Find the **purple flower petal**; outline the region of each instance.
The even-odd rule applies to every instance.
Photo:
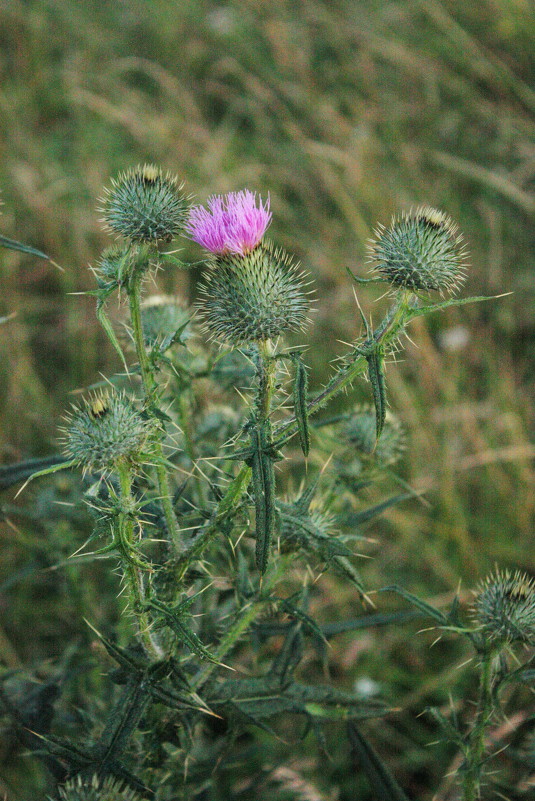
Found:
[[[209,251],[219,255],[229,252],[243,254],[255,248],[263,236],[271,220],[271,213],[269,209],[269,197],[264,205],[260,196],[257,203],[257,194],[248,190],[242,191],[221,196],[213,196],[207,200],[208,209],[202,206],[196,206],[191,209],[188,222],[185,227],[192,239]]]

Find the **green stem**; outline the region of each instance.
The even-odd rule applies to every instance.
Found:
[[[142,276],[141,272],[135,272],[132,276],[128,289],[129,304],[133,336],[141,374],[142,383],[145,395],[151,406],[155,402],[158,386],[153,374],[145,346],[143,335],[141,313],[141,292]],[[160,499],[162,506],[170,540],[176,550],[180,550],[180,532],[173,507],[171,491],[167,471],[163,463],[164,457],[162,444],[160,440],[155,446],[156,466],[155,466]]]
[[[258,367],[258,377],[257,416],[258,422],[262,422],[269,417],[271,409],[271,402],[275,389],[276,367],[275,361],[273,358],[273,348],[270,340],[258,341],[259,364]]]
[[[217,659],[217,662],[210,662],[203,666],[194,677],[190,685],[193,692],[198,690],[204,685],[218,665],[234,647],[253,622],[265,608],[270,599],[267,592],[286,571],[289,561],[293,560],[293,554],[280,558],[275,569],[263,578],[260,596],[248,606],[242,609],[239,616],[226,632],[219,645],[213,652],[213,656]]]
[[[486,735],[492,715],[492,699],[491,692],[493,676],[493,666],[495,654],[490,652],[482,655],[478,703],[475,720],[471,731],[468,737],[465,762],[465,768],[463,778],[463,793],[464,801],[477,801],[480,797],[480,783],[485,753]]]
[[[137,621],[139,637],[144,649],[149,656],[158,659],[162,658],[163,652],[150,633],[150,620],[147,613],[143,611],[146,605],[146,594],[142,570],[128,558],[128,554],[120,553],[130,604]],[[133,549],[135,536],[134,519],[125,512],[121,511],[118,518],[119,534],[119,541],[125,544],[127,549]],[[121,465],[118,471],[120,487],[121,502],[124,509],[128,509],[132,502],[131,486],[133,478],[127,465]]]
[[[321,392],[309,401],[307,405],[307,411],[309,416],[316,413],[332,399],[350,385],[360,375],[367,372],[368,364],[366,357],[361,354],[354,348],[350,353],[347,364],[333,376]],[[382,343],[386,344],[396,338],[399,331],[403,327],[406,315],[410,307],[411,293],[403,291],[398,298],[376,331],[373,337],[376,344]],[[274,447],[279,448],[298,432],[297,418],[292,417],[278,427],[274,433]]]

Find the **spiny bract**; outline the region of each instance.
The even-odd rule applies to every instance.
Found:
[[[95,775],[92,778],[86,779],[79,776],[68,781],[64,786],[59,789],[59,801],[143,801],[137,793],[115,777],[110,776],[102,778]]]
[[[245,255],[228,253],[214,258],[201,290],[202,300],[199,306],[200,314],[208,330],[217,337],[235,344],[272,339],[287,331],[302,329],[306,323],[308,305],[303,274],[287,254],[268,243],[258,245],[255,249]]]
[[[121,462],[139,464],[143,461],[148,439],[154,431],[154,423],[141,415],[130,398],[121,392],[110,391],[97,394],[85,400],[82,406],[74,407],[72,412],[66,416],[66,425],[63,430],[63,449],[68,458],[75,460],[86,470],[109,470]]]
[[[478,590],[473,612],[474,616],[482,631],[491,642],[522,642],[531,645],[535,644],[535,580],[520,571],[513,573],[497,570],[484,580]]]
[[[134,242],[170,242],[184,226],[189,206],[188,197],[182,193],[183,186],[177,178],[168,174],[164,175],[160,169],[153,165],[143,165],[129,170],[119,175],[117,179],[112,181],[112,187],[106,190],[103,210],[105,222],[111,230]]]
[[[466,252],[462,247],[462,238],[456,226],[446,214],[430,207],[424,206],[392,220],[390,227],[379,225],[375,232],[376,239],[369,244],[369,252],[370,260],[375,262],[374,271],[378,272],[384,280],[395,286],[415,291],[428,291],[433,290],[443,293],[453,293],[465,279]]]

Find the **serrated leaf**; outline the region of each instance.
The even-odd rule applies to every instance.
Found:
[[[41,470],[65,464],[70,461],[65,457],[56,454],[51,456],[26,460],[9,465],[4,465],[0,466],[0,489],[6,489],[22,481],[24,481]]]
[[[380,626],[396,624],[419,617],[421,613],[415,610],[411,610],[385,614],[381,613],[367,615],[359,618],[343,621],[339,621],[322,625],[321,627],[324,637],[329,638],[343,632]]]
[[[461,732],[435,707],[427,707],[425,711],[437,722],[448,741],[456,745],[462,750],[466,747]]]
[[[280,651],[272,664],[270,672],[270,679],[276,680],[279,684],[284,685],[287,680],[293,673],[303,656],[303,638],[300,625],[293,624],[289,629]]]
[[[448,618],[441,612],[433,606],[397,585],[393,585],[379,590],[382,592],[394,592],[399,595],[426,614],[444,625],[448,625]]]
[[[377,801],[410,801],[371,746],[359,731],[354,723],[349,723],[348,728],[348,735],[352,749],[364,771],[368,779],[371,788]]]
[[[289,615],[302,623],[305,630],[317,637],[325,642],[325,637],[321,629],[314,619],[312,618],[293,601],[298,596],[292,596],[292,597],[285,599],[281,602],[281,609]]]

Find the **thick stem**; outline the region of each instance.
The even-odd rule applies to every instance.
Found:
[[[492,698],[491,694],[493,675],[493,667],[495,655],[492,651],[482,655],[478,703],[475,720],[467,742],[466,765],[463,777],[463,795],[464,801],[477,801],[480,797],[480,782],[485,752],[486,736],[492,714]]]
[[[134,273],[129,285],[128,292],[132,331],[141,374],[142,384],[146,398],[151,404],[155,399],[157,388],[157,383],[154,377],[149,361],[144,342],[143,335],[141,313],[141,292],[142,274]],[[176,550],[180,550],[180,533],[172,503],[172,496],[167,471],[163,463],[164,459],[162,444],[160,440],[155,446],[156,466],[155,466],[160,499],[162,506],[170,540]]]
[[[129,557],[127,553],[121,554],[121,558],[129,602],[137,621],[139,637],[145,651],[152,658],[159,659],[163,658],[163,652],[152,636],[149,629],[150,623],[148,615],[144,610],[146,603],[146,596],[143,573],[140,567],[135,564]],[[135,532],[134,519],[124,511],[121,511],[118,518],[119,532],[119,541],[125,544],[126,549],[134,547]],[[128,509],[133,501],[131,493],[132,478],[128,466],[124,465],[119,467],[120,498],[123,508]]]
[[[275,389],[276,367],[273,357],[273,348],[270,340],[259,341],[258,346],[259,361],[258,366],[258,377],[257,418],[258,422],[262,422],[269,417],[271,409],[271,402]]]

